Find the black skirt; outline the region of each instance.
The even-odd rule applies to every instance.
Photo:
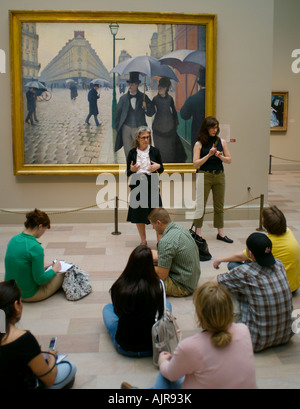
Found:
[[[136,174],[132,175],[130,187],[131,191],[130,196],[130,200],[127,221],[130,221],[132,223],[137,223],[150,224],[148,217],[149,213],[155,208],[162,207],[162,202],[159,189],[159,179],[157,173],[152,173],[151,175],[143,174]]]

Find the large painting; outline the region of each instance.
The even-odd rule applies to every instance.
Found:
[[[192,152],[199,124],[206,115],[215,115],[216,27],[216,15],[202,14],[57,11],[10,11],[10,23],[12,103],[14,169],[15,175],[38,174],[98,174],[102,172],[118,173],[127,161],[124,139],[124,123],[132,127],[146,124],[152,131],[152,144],[160,148],[166,171],[192,172]],[[127,97],[132,82],[138,83],[138,93],[145,103],[141,119],[125,117],[121,104]]]

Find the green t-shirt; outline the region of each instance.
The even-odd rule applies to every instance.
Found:
[[[12,238],[8,244],[5,259],[5,281],[13,279],[15,280],[21,291],[21,296],[25,299],[33,296],[38,290],[40,286],[48,282],[55,276],[55,272],[51,269],[46,272],[44,266],[44,252],[41,245],[34,236],[22,232]]]
[[[166,228],[161,238],[158,243],[158,266],[163,268],[170,269],[169,276],[178,286],[192,292],[196,289],[200,275],[200,268],[199,251],[189,231],[184,227],[173,222],[171,222]]]

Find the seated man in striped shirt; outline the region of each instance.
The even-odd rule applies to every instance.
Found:
[[[200,268],[199,251],[188,229],[171,221],[169,214],[164,208],[157,208],[152,210],[148,217],[159,238],[158,245],[158,251],[153,251],[153,257],[157,264],[155,268],[157,275],[164,281],[167,295],[169,296],[182,297],[192,294],[196,288],[200,277]]]
[[[220,284],[226,287],[232,294],[234,298],[238,301],[240,310],[240,316],[239,321],[247,325],[250,331],[254,352],[262,351],[267,348],[287,343],[293,334],[292,329],[292,313],[293,309],[291,293],[284,266],[279,259],[274,259],[272,252],[272,242],[265,234],[256,232],[250,235],[246,242],[246,246],[247,256],[253,261],[248,263],[244,263],[225,273],[217,275],[215,279]]]

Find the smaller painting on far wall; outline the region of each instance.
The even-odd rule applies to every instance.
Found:
[[[276,131],[280,132],[288,130],[287,129],[288,104],[288,94],[287,90],[282,92],[272,92],[271,102],[270,131]]]

